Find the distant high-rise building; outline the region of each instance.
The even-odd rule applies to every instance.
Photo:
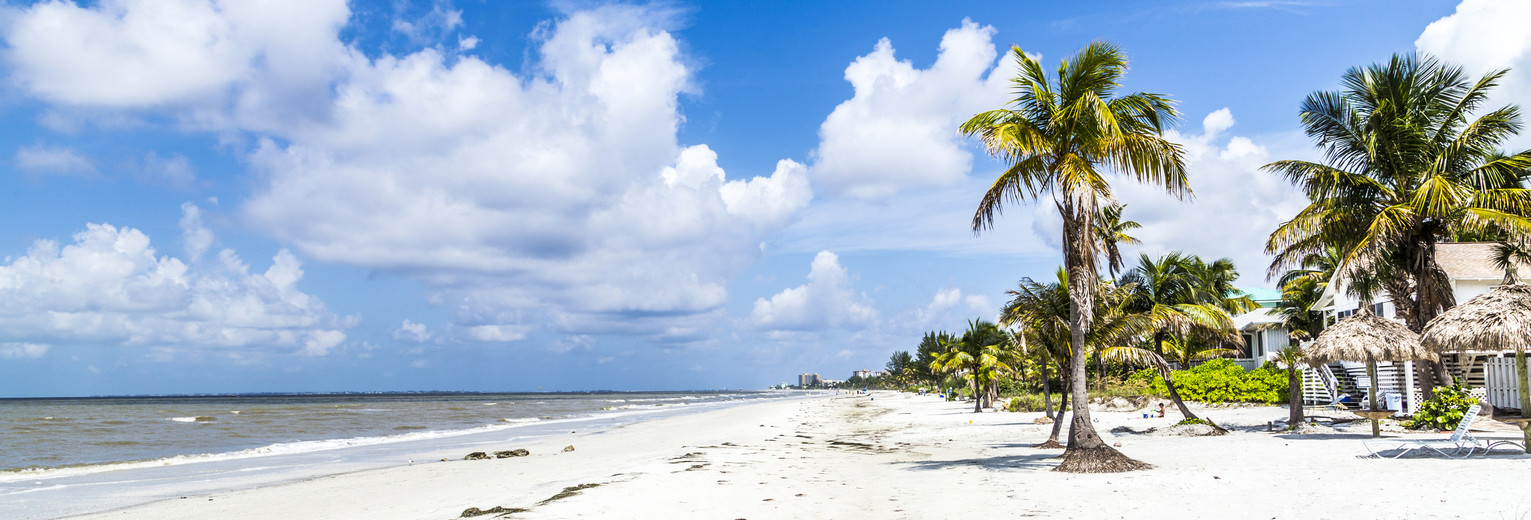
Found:
[[[816,373],[806,373],[799,376],[799,386],[805,388],[816,385],[820,382],[820,376]]]
[[[858,377],[862,379],[868,379],[874,376],[874,372],[871,370],[858,370],[853,372],[853,377]]]

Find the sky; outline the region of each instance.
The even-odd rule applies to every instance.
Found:
[[[1060,263],[1058,217],[1050,204],[1009,204],[993,230],[975,235],[968,225],[980,196],[1003,167],[956,129],[969,116],[1007,103],[1016,47],[1049,68],[1095,39],[1117,43],[1132,62],[1123,88],[1175,98],[1184,120],[1166,135],[1184,146],[1193,197],[1183,202],[1121,178],[1113,186],[1144,245],[1126,248],[1128,259],[1174,251],[1235,260],[1245,287],[1269,287],[1264,237],[1306,202],[1287,182],[1258,168],[1274,160],[1318,158],[1297,120],[1297,106],[1311,92],[1337,89],[1343,72],[1408,52],[1427,51],[1476,73],[1512,68],[1492,97],[1496,105],[1531,99],[1531,35],[1518,26],[1531,15],[1528,1],[837,2],[339,1],[100,0],[5,3],[0,12],[0,363],[0,397],[268,392],[673,390],[766,387],[811,371],[833,379],[882,366],[895,350],[913,350],[925,331],[964,329],[969,319],[993,319],[1018,279],[1050,277]]]

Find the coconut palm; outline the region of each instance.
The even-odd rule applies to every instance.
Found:
[[[1277,351],[1276,361],[1285,368],[1288,374],[1289,392],[1289,416],[1288,425],[1294,427],[1302,421],[1304,416],[1302,386],[1300,374],[1301,366],[1305,365],[1304,354],[1299,346],[1292,345]]]
[[[1505,155],[1498,148],[1521,129],[1519,108],[1513,104],[1489,111],[1487,96],[1508,71],[1496,70],[1473,81],[1462,70],[1427,55],[1398,54],[1388,62],[1349,70],[1342,76],[1343,91],[1313,93],[1303,102],[1300,115],[1305,131],[1326,154],[1323,163],[1287,159],[1266,165],[1263,169],[1281,174],[1305,192],[1311,203],[1270,235],[1265,249],[1275,257],[1270,272],[1276,274],[1329,247],[1341,247],[1344,255],[1338,268],[1346,277],[1359,270],[1372,271],[1410,329],[1418,333],[1436,315],[1455,304],[1450,282],[1436,261],[1436,243],[1458,235],[1525,237],[1531,230],[1531,194],[1520,185],[1531,163],[1531,150]],[[1439,363],[1426,362],[1441,384],[1450,380]]]
[[[1114,201],[1108,171],[1157,186],[1178,197],[1187,196],[1183,148],[1163,137],[1163,129],[1179,117],[1169,97],[1148,93],[1116,94],[1128,65],[1125,55],[1113,44],[1095,41],[1061,63],[1053,77],[1047,74],[1040,63],[1017,48],[1011,49],[1020,71],[1011,81],[1016,97],[1004,108],[978,113],[961,126],[961,133],[979,138],[990,154],[1010,164],[983,196],[971,224],[976,233],[992,227],[1003,205],[1050,197],[1063,221],[1064,264],[1070,275],[1070,333],[1073,344],[1084,344],[1092,318],[1094,290],[1099,281],[1096,263],[1099,247],[1093,221],[1100,208]],[[1068,448],[1057,471],[1104,472],[1144,469],[1150,466],[1129,458],[1102,442],[1094,428],[1087,406],[1084,350],[1073,351],[1069,369],[1074,397]]]
[[[1222,280],[1208,280],[1199,276],[1213,270],[1200,260],[1177,251],[1155,259],[1146,254],[1140,255],[1139,263],[1123,276],[1122,282],[1131,295],[1130,310],[1143,315],[1151,324],[1152,332],[1145,343],[1121,345],[1102,351],[1105,357],[1154,367],[1164,383],[1171,400],[1186,419],[1199,419],[1182,400],[1175,386],[1171,361],[1178,361],[1181,368],[1231,350],[1208,346],[1223,342],[1242,344],[1242,338],[1237,332],[1225,305],[1240,305],[1224,297],[1226,288],[1217,286]],[[1167,346],[1173,348],[1176,355],[1172,356]]]
[[[1114,281],[1124,266],[1118,244],[1136,245],[1142,242],[1126,233],[1130,231],[1141,228],[1141,224],[1135,221],[1122,219],[1122,213],[1127,205],[1121,204],[1110,204],[1102,207],[1095,221],[1095,234],[1104,252],[1110,279]]]
[[[1072,360],[1073,349],[1068,323],[1070,301],[1066,271],[1061,269],[1056,273],[1057,281],[1045,284],[1023,277],[1016,290],[1006,291],[1012,297],[1001,310],[1001,322],[1007,325],[1020,327],[1044,366],[1055,365],[1063,379],[1066,389],[1073,389],[1067,363]],[[1094,318],[1084,351],[1097,351],[1144,334],[1147,321],[1141,316],[1126,311],[1131,293],[1112,284],[1097,285],[1098,293],[1094,299]],[[1061,410],[1048,440],[1037,447],[1042,448],[1063,448],[1058,442],[1062,423]],[[1048,404],[1051,418],[1051,400],[1044,385],[1044,397]],[[1064,393],[1065,402],[1072,395],[1071,390]],[[1076,401],[1081,394],[1072,394]]]
[[[971,320],[967,331],[959,338],[946,344],[947,350],[938,356],[932,368],[945,373],[957,373],[971,382],[975,400],[975,413],[981,412],[984,407],[992,406],[992,383],[1000,372],[1011,369],[1005,361],[1007,354],[1005,350],[1006,336],[994,323],[983,320]]]

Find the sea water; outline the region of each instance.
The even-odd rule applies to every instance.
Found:
[[[414,463],[412,457],[463,456],[456,451],[506,449],[504,443],[597,428],[790,395],[782,392],[616,393],[449,393],[194,396],[0,400],[0,518],[50,518],[116,508],[189,494],[229,490],[322,475]]]

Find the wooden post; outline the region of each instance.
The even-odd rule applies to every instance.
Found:
[[[1417,405],[1414,395],[1414,365],[1413,361],[1404,361],[1404,378],[1405,388],[1404,393],[1405,413],[1411,415],[1417,411]]]
[[[1523,347],[1517,349],[1515,357],[1517,384],[1519,391],[1520,404],[1522,417],[1531,417],[1531,377],[1527,376],[1531,369],[1527,365],[1527,357]],[[1531,428],[1523,428],[1523,440],[1527,453],[1531,453]]]
[[[1370,380],[1369,397],[1369,406],[1371,411],[1375,412],[1379,411],[1377,401],[1377,389],[1378,383],[1376,371],[1376,362],[1374,358],[1369,357],[1367,363],[1367,373]],[[1372,429],[1374,438],[1380,437],[1380,419],[1372,418]]]

